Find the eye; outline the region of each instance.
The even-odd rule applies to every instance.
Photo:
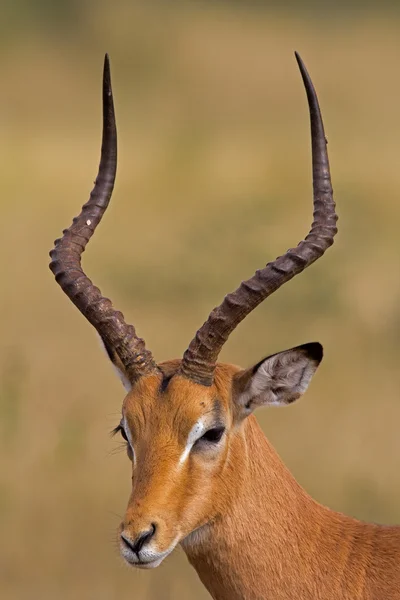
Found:
[[[225,427],[219,426],[221,427],[217,427],[207,430],[203,435],[198,441],[202,441],[212,443],[218,443],[221,439],[225,431]]]
[[[127,442],[129,442],[129,441],[126,434],[124,429],[121,423],[119,425],[112,430],[111,435],[113,436],[118,434],[119,433],[120,433],[123,439]]]
[[[127,437],[126,433],[123,427],[121,426],[120,428],[120,432],[123,439],[127,442],[129,441]]]
[[[112,430],[111,435],[113,436],[119,433],[120,433],[125,443],[127,453],[128,457],[132,462],[134,454],[134,453],[125,431],[122,425],[122,423],[119,424],[119,425]]]

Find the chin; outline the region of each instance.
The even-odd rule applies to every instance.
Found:
[[[161,564],[164,559],[164,557],[160,558],[150,562],[144,562],[130,563],[127,561],[130,566],[145,570],[148,569],[153,569],[157,567]]]
[[[152,569],[158,567],[166,557],[162,556],[153,560],[145,561],[141,561],[136,558],[132,558],[131,556],[126,556],[125,553],[121,553],[122,558],[124,559],[125,563],[132,567],[142,569]]]

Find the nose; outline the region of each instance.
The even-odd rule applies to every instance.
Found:
[[[143,546],[150,541],[150,540],[154,535],[156,531],[156,524],[152,523],[150,528],[148,530],[141,532],[133,542],[125,533],[121,533],[121,539],[126,546],[131,550],[138,555]]]

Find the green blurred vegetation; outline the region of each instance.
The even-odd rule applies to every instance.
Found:
[[[400,522],[399,425],[400,288],[399,259],[400,118],[399,25],[395,3],[351,2],[330,4],[310,2],[104,2],[3,1],[1,34],[0,159],[2,181],[0,235],[2,262],[0,385],[0,597],[10,599],[129,599],[208,598],[180,550],[155,571],[144,573],[125,568],[116,554],[114,532],[129,496],[129,462],[107,432],[118,422],[123,390],[103,356],[92,329],[61,292],[48,270],[48,254],[53,242],[87,198],[97,168],[101,122],[100,90],[103,53],[110,52],[119,131],[119,171],[112,206],[83,260],[88,273],[138,327],[159,360],[181,355],[196,329],[223,295],[264,263],[298,241],[308,229],[311,216],[310,146],[306,100],[292,52],[300,51],[316,83],[325,119],[340,222],[338,239],[325,258],[273,296],[241,325],[224,350],[223,360],[249,365],[271,352],[315,339],[324,343],[326,357],[305,399],[289,409],[258,412],[263,428],[297,478],[316,499],[336,509],[377,522]]]

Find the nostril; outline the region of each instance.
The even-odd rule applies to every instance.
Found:
[[[122,532],[120,536],[122,543],[127,546],[130,549],[134,551],[134,545],[132,541],[125,535]]]
[[[154,535],[156,531],[156,524],[152,523],[150,528],[146,531],[141,533],[137,538],[134,545],[135,545],[135,552],[138,553],[142,548]]]
[[[141,532],[133,542],[126,534],[121,533],[121,539],[126,546],[135,553],[138,554],[143,547],[154,535],[156,531],[156,524],[152,523],[148,531]]]

